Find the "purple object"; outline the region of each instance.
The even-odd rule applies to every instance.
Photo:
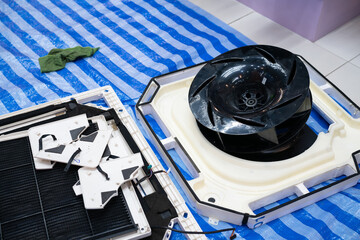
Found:
[[[237,0],[265,16],[306,38],[312,41],[315,41],[353,18],[360,14],[360,0],[279,0]]]

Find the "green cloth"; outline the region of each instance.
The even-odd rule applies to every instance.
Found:
[[[84,47],[76,46],[78,47],[63,49],[52,49],[47,56],[41,57],[39,59],[40,69],[42,73],[50,72],[59,70],[64,68],[66,63],[69,62],[75,61],[77,58],[88,57],[92,56],[99,48]]]

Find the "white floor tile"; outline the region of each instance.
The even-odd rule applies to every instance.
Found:
[[[254,11],[252,9],[239,2],[235,0],[189,0],[196,5],[197,5],[206,11],[210,13],[224,22],[228,24]]]
[[[296,54],[298,54],[305,58],[308,61],[324,75],[326,75],[330,73],[345,63],[347,61],[339,57],[325,49],[298,35],[296,34],[290,37],[283,40],[276,44],[278,46],[286,49]]]
[[[360,67],[360,53],[358,56],[351,61],[351,63],[357,66],[358,67]]]
[[[234,22],[229,25],[237,30],[254,41],[259,44],[267,44],[272,45],[276,44],[285,39],[295,35],[295,33],[265,17],[260,14],[256,12],[254,12]]]
[[[318,40],[315,43],[324,48],[345,59],[349,61],[360,53],[360,15],[342,26]]]
[[[230,25],[243,34],[259,44],[265,44],[278,46],[286,49],[294,53],[301,55],[305,58],[321,72],[325,75],[329,74],[331,72],[346,62],[345,60],[328,51],[306,39],[286,28],[259,14],[255,12],[241,19],[236,21]]]
[[[350,63],[347,63],[326,77],[330,80],[358,105],[360,105],[360,67],[358,67]]]

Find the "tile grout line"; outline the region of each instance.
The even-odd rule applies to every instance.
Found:
[[[350,63],[356,66],[360,68],[360,66],[355,65],[356,64],[351,63],[351,61],[352,61],[358,57],[360,57],[360,53],[354,57],[353,58],[349,60]]]
[[[229,23],[226,24],[229,25],[229,26],[235,22],[243,18],[248,16],[253,13],[255,12],[253,11],[250,12],[237,19],[232,21]]]
[[[346,62],[337,67],[333,70],[324,76],[326,76],[327,77],[334,72],[342,67],[349,62]]]
[[[326,77],[333,73],[334,72],[342,67],[348,63],[350,63],[356,67],[358,67],[358,66],[350,62],[353,60],[359,56],[360,56],[360,54],[357,55],[344,63],[339,66],[327,74]],[[340,57],[339,55],[338,57]]]

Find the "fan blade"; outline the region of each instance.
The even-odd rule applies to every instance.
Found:
[[[288,99],[285,101],[277,105],[274,105],[274,106],[270,108],[270,110],[277,109],[281,108],[287,105],[292,103],[301,97],[303,95],[298,95],[290,99]]]
[[[216,75],[212,75],[212,76],[201,83],[201,85],[196,89],[192,95],[192,97],[196,96],[200,91],[206,87],[209,83],[215,79]]]
[[[265,124],[257,121],[241,117],[237,116],[233,116],[233,119],[243,124],[244,124],[256,127],[265,127]]]
[[[268,129],[264,131],[258,133],[258,135],[267,140],[275,144],[279,144],[279,143],[276,131],[275,132],[275,128],[272,128]]]
[[[276,63],[276,59],[267,51],[261,48],[257,47],[256,46],[255,50],[264,57],[270,62],[272,63]]]
[[[244,61],[244,59],[239,57],[233,57],[231,58],[225,58],[217,60],[214,60],[209,63],[211,64],[215,64],[226,63]]]

